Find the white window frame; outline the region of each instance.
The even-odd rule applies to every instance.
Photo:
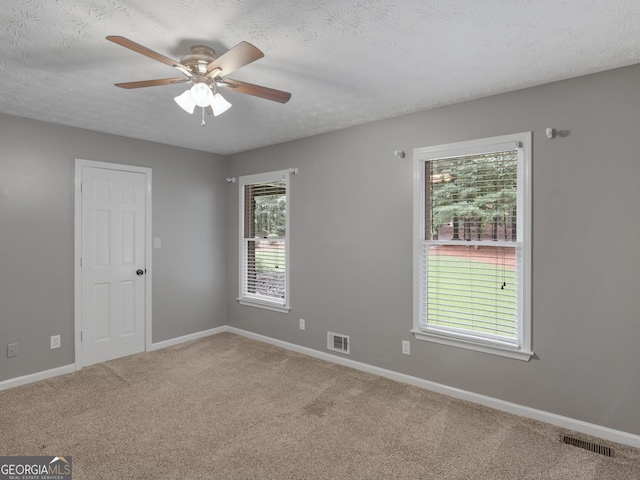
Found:
[[[290,309],[290,201],[290,170],[281,170],[251,175],[240,176],[238,180],[239,186],[239,295],[237,299],[240,304],[284,313],[288,313]],[[285,294],[284,299],[267,298],[249,293],[244,291],[245,265],[245,249],[244,226],[245,222],[244,215],[245,211],[244,206],[245,199],[244,186],[284,180],[285,184],[287,201],[285,213],[285,223],[286,227],[285,238]]]
[[[414,149],[414,206],[413,210],[414,238],[413,251],[414,267],[413,290],[413,328],[411,332],[416,339],[527,361],[533,356],[532,345],[531,306],[531,152],[532,132],[519,133]],[[426,265],[422,260],[425,235],[425,162],[436,159],[451,158],[509,150],[518,149],[517,187],[518,191],[517,230],[518,242],[522,242],[522,265],[520,281],[521,285],[517,321],[519,325],[518,332],[517,346],[503,345],[498,342],[490,342],[472,334],[466,335],[458,335],[434,331],[421,324],[421,313],[422,298],[426,287],[423,283]]]

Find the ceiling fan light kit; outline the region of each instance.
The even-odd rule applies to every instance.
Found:
[[[200,107],[205,107],[210,105],[213,99],[213,93],[210,87],[204,83],[197,83],[190,88],[190,94],[191,98],[196,105]]]
[[[191,95],[190,88],[180,95],[174,98],[175,102],[184,110],[189,114],[193,114],[196,106],[195,102],[192,100]]]
[[[201,45],[191,46],[191,53],[181,57],[179,63],[173,60],[128,39],[120,36],[107,36],[106,39],[131,50],[172,67],[187,77],[170,78],[114,84],[119,88],[130,89],[179,83],[194,83],[191,87],[174,99],[177,104],[189,114],[193,114],[196,106],[201,107],[204,111],[215,116],[222,114],[233,105],[215,90],[219,87],[234,90],[238,93],[247,94],[285,104],[291,97],[290,93],[261,86],[226,78],[226,75],[264,56],[260,50],[247,42],[242,42],[217,58],[214,49]]]
[[[214,116],[218,116],[228,110],[233,105],[218,93],[213,93],[212,88],[203,83],[199,83],[174,98],[174,99],[179,106],[189,114],[193,114],[196,106],[204,108],[211,107]]]
[[[223,113],[229,109],[233,105],[218,93],[215,93],[212,100],[211,105],[215,116],[219,115]]]

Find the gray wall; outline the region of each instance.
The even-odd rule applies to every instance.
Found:
[[[215,155],[0,114],[0,381],[74,363],[73,233],[74,229],[74,158],[152,167],[153,195],[153,235],[162,237],[162,249],[153,249],[153,343],[224,325],[226,318],[226,204],[225,159]],[[6,359],[6,345],[10,343],[19,343],[19,357]],[[57,334],[63,338],[60,350],[49,350],[49,336]]]
[[[300,174],[291,178],[291,313],[281,314],[239,305],[234,299],[238,292],[238,230],[237,185],[228,189],[228,323],[233,326],[322,351],[326,350],[326,331],[351,335],[351,359],[500,399],[640,435],[640,359],[638,347],[640,336],[640,221],[640,162],[637,143],[640,125],[640,66],[631,67],[418,113],[231,156],[229,175],[241,175],[298,166]],[[536,358],[526,362],[414,340],[409,333],[412,323],[412,148],[518,132],[533,130],[533,342]],[[551,141],[544,135],[546,126],[568,131]],[[401,340],[411,340],[411,356],[401,355]],[[404,149],[408,154],[405,160],[392,156],[395,149]],[[298,318],[306,318],[306,331],[298,330]]]

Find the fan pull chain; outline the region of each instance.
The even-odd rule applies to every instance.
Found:
[[[201,126],[205,126],[205,109],[206,108],[202,107],[202,119]]]

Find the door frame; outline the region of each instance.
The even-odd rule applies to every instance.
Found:
[[[145,206],[145,267],[148,273],[144,275],[145,289],[145,351],[150,351],[152,344],[152,228],[152,168],[75,158],[75,164],[74,183],[75,187],[74,206],[74,320],[75,342],[75,367],[77,371],[83,367],[81,330],[82,326],[82,277],[81,262],[82,240],[82,168],[86,166],[111,170],[141,173],[145,175],[145,195],[146,199]]]

